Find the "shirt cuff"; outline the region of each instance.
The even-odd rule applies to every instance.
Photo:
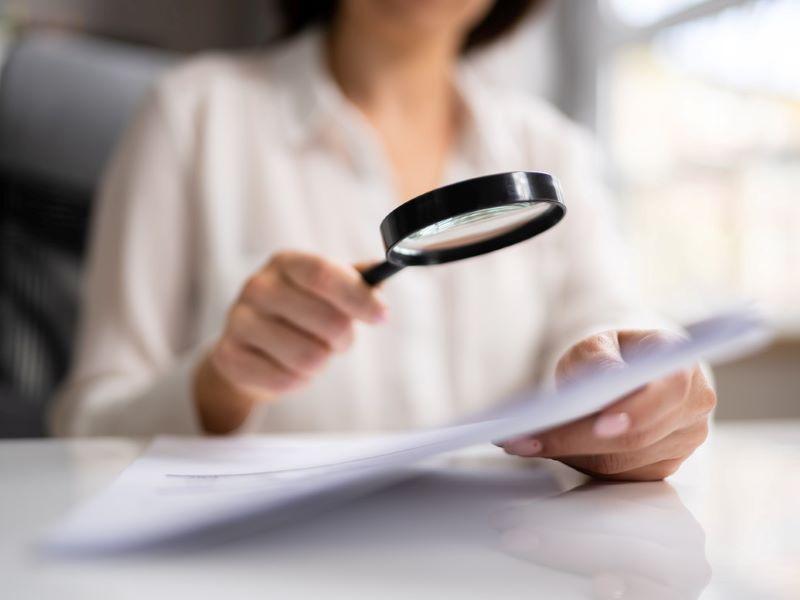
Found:
[[[203,431],[194,401],[193,386],[194,372],[199,362],[208,350],[208,344],[202,344],[176,360],[171,367],[152,379],[137,385],[128,378],[109,377],[104,381],[102,377],[94,380],[73,385],[54,403],[49,416],[50,429],[57,436],[150,436],[158,434],[189,435],[201,435]]]
[[[200,435],[204,433],[194,399],[194,372],[208,349],[207,345],[202,345],[179,359],[175,365],[153,383],[139,395],[129,400],[130,407],[117,417],[128,422],[123,426],[126,432],[149,435],[160,434],[187,435]]]

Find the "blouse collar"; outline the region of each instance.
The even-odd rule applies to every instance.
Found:
[[[327,129],[339,127],[353,114],[354,108],[335,83],[325,63],[324,35],[318,28],[311,28],[290,40],[273,55],[282,92],[281,98],[282,124],[291,143],[302,146],[323,140]],[[458,67],[455,78],[455,84],[466,113],[461,150],[466,158],[480,169],[496,163],[499,113],[493,109],[491,94],[467,61],[462,61]]]

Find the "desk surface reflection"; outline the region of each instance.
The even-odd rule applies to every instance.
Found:
[[[558,463],[514,461],[491,451],[471,452],[420,470],[414,478],[389,489],[263,533],[171,551],[101,560],[54,561],[35,556],[30,545],[46,526],[111,480],[141,449],[141,442],[114,440],[71,442],[5,442],[0,445],[0,521],[5,539],[0,542],[0,570],[11,598],[110,598],[175,597],[210,598],[268,597],[383,598],[430,597],[489,598],[627,598],[670,599],[719,598],[799,598],[800,590],[800,520],[792,507],[799,506],[800,424],[790,426],[720,428],[704,454],[670,483],[608,484],[593,482]],[[770,497],[769,511],[753,510],[753,502]],[[751,464],[748,444],[759,452],[760,465]],[[767,491],[762,479],[780,473]],[[756,550],[742,545],[743,541],[761,544]]]

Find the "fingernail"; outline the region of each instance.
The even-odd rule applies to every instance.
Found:
[[[543,447],[541,442],[537,439],[530,439],[525,442],[524,447],[524,454],[528,456],[532,456],[537,454],[541,452]]]
[[[612,414],[603,415],[596,420],[593,428],[596,435],[602,438],[610,438],[615,437],[627,431],[630,425],[630,416],[626,413],[616,413]]]
[[[508,442],[505,446],[507,450],[514,454],[528,457],[533,456],[541,452],[542,448],[542,443],[537,439],[523,438]]]

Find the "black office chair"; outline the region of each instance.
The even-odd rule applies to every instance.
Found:
[[[42,436],[47,402],[69,366],[78,301],[82,260],[92,199],[107,158],[141,96],[160,71],[171,61],[171,57],[160,52],[94,39],[41,33],[28,35],[11,48],[0,79],[0,437]]]

